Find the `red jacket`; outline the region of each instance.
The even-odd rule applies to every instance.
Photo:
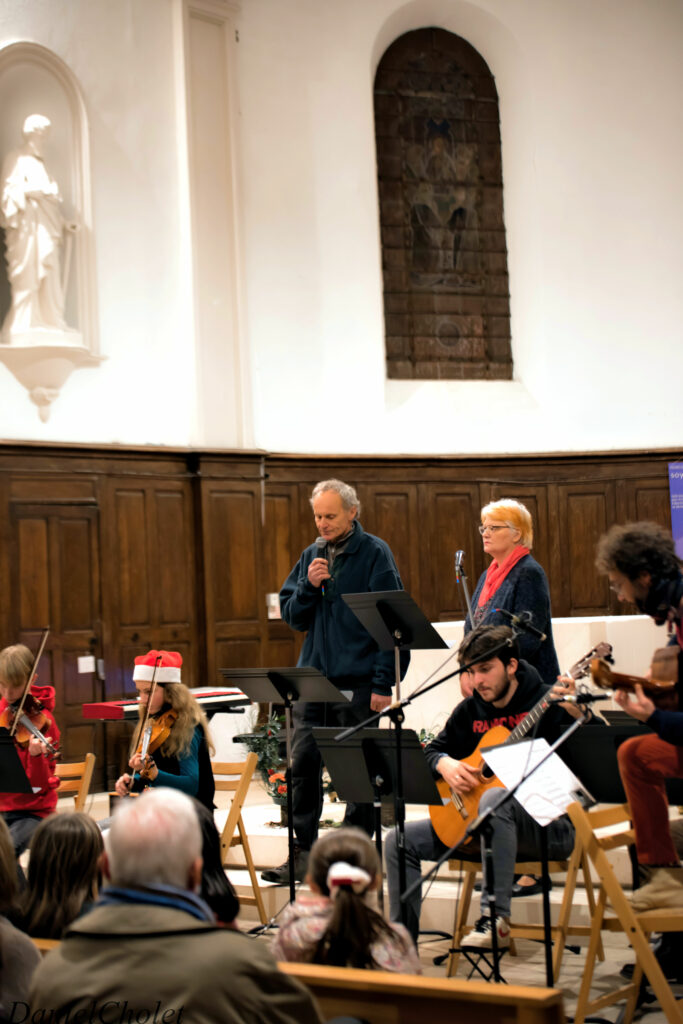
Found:
[[[46,817],[55,810],[57,802],[57,791],[58,781],[54,775],[55,758],[42,755],[32,756],[27,749],[17,745],[17,751],[32,788],[40,787],[38,792],[29,794],[16,794],[0,793],[0,812],[26,812],[39,817]],[[40,701],[49,723],[45,733],[47,738],[55,748],[59,744],[60,733],[52,713],[55,703],[53,686],[32,685],[29,692]],[[0,702],[0,715],[7,706],[4,697]]]

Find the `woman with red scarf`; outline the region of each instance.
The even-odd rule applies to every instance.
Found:
[[[484,552],[493,558],[488,569],[479,579],[471,601],[473,623],[468,614],[465,624],[465,635],[480,624],[509,625],[508,620],[496,610],[502,609],[513,614],[531,612],[531,624],[547,636],[543,642],[529,632],[522,632],[517,641],[521,657],[538,670],[545,683],[554,685],[559,674],[559,664],[553,640],[549,589],[545,572],[530,554],[533,541],[533,523],[528,509],[521,503],[513,499],[504,498],[482,507],[480,532],[482,536]],[[523,876],[514,882],[512,896],[534,895],[542,890],[541,883],[533,876]],[[462,696],[468,696],[465,682],[461,679]]]
[[[489,568],[480,578],[472,597],[472,623],[468,614],[465,625],[465,634],[480,624],[509,625],[509,621],[499,613],[498,608],[513,614],[531,612],[531,624],[547,636],[544,642],[524,631],[517,639],[521,657],[538,670],[545,683],[554,685],[559,674],[559,665],[553,641],[549,589],[545,572],[530,553],[533,541],[533,526],[530,513],[523,504],[513,499],[504,498],[488,504],[482,509],[480,530],[483,540],[484,552],[492,558]]]

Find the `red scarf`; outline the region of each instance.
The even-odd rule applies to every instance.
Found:
[[[523,545],[519,545],[499,564],[493,560],[487,571],[485,582],[478,600],[478,607],[482,607],[489,602],[513,567],[524,557],[530,553],[529,549]]]

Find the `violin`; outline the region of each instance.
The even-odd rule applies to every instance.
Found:
[[[49,626],[44,631],[38,651],[25,685],[22,697],[5,708],[0,716],[0,727],[6,728],[19,747],[26,748],[32,738],[38,739],[47,749],[50,755],[55,757],[60,753],[47,738],[44,731],[50,726],[50,721],[45,713],[41,701],[30,693],[30,686],[36,676],[37,668],[49,635]]]
[[[141,738],[135,753],[143,759],[143,766],[140,770],[140,776],[143,780],[149,778],[149,774],[154,762],[150,755],[168,739],[174,724],[178,717],[178,713],[174,708],[169,708],[156,717],[151,718]]]
[[[650,678],[641,677],[622,673],[612,672],[604,659],[596,659],[591,662],[591,676],[594,683],[601,689],[621,689],[630,693],[634,692],[637,685],[641,686],[645,694],[657,704],[673,706],[677,704],[677,649],[672,647],[658,650],[653,657],[652,672],[657,674]]]

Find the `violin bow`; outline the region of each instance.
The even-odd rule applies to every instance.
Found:
[[[31,683],[37,673],[37,668],[46,645],[50,630],[49,624],[43,632],[38,650],[33,664],[31,669],[18,707],[14,713],[14,720],[10,732],[10,736],[14,736],[22,714]]]
[[[157,672],[162,660],[161,654],[156,657],[148,701],[139,734],[141,738],[140,745],[140,752],[144,762],[146,757],[151,735],[150,710],[157,684]],[[132,787],[135,781],[136,769],[134,769],[129,784],[129,792],[132,792]]]

